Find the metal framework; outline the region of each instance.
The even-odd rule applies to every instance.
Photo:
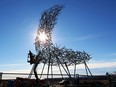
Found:
[[[83,52],[79,51],[75,51],[71,49],[66,49],[68,48],[64,47],[61,48],[57,46],[52,43],[52,33],[54,26],[56,23],[57,17],[59,13],[60,15],[61,10],[65,7],[62,5],[56,5],[51,8],[47,10],[45,10],[42,14],[40,21],[40,23],[38,27],[37,34],[35,41],[35,47],[37,54],[38,55],[34,55],[31,51],[29,51],[28,58],[28,62],[30,62],[30,64],[34,64],[31,71],[29,77],[27,78],[31,78],[32,73],[34,72],[36,79],[39,79],[37,73],[36,69],[38,65],[38,64],[42,63],[44,64],[42,69],[40,78],[41,78],[46,64],[48,66],[47,75],[47,80],[49,75],[50,70],[51,68],[51,75],[53,79],[53,73],[52,66],[58,66],[62,77],[63,79],[63,74],[61,68],[62,67],[66,73],[69,78],[73,78],[72,77],[70,73],[70,71],[68,67],[69,66],[74,66],[74,78],[76,78],[76,65],[81,64],[85,64],[85,67],[87,75],[90,73],[92,75],[86,63],[88,61],[91,59],[90,55],[88,54],[84,51]],[[40,35],[42,34],[47,36],[43,36],[44,38],[44,40],[41,40],[41,36]]]

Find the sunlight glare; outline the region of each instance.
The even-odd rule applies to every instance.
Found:
[[[47,34],[46,36],[45,32],[39,32],[39,36],[38,36],[40,41],[44,43],[45,43],[47,39]]]

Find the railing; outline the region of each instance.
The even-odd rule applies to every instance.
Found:
[[[23,79],[21,80],[22,81],[22,83],[20,83],[21,85],[23,82],[28,82],[29,81],[30,84],[31,82],[35,81],[35,77],[34,77],[34,74],[32,74],[32,78],[31,79],[28,79],[29,73],[1,73],[0,87],[14,87],[14,84],[16,87],[20,87],[20,86],[16,86],[16,84],[17,82],[16,81],[18,81],[18,79]],[[49,78],[48,79],[42,79],[40,80],[40,83],[42,83],[43,84],[43,81],[44,81],[44,85],[46,85],[46,83],[52,85],[56,84],[64,79],[62,78],[61,74],[49,74]],[[64,78],[68,78],[67,74],[63,74],[63,76]],[[45,77],[45,78],[47,77],[47,74],[42,74],[42,77]],[[41,74],[38,74],[39,77]],[[29,87],[33,87],[33,86],[29,86]],[[71,76],[74,76],[73,74]],[[34,85],[33,83],[32,85]],[[50,79],[48,80],[48,79]],[[19,84],[19,83],[17,85]],[[77,75],[78,76],[78,75]],[[33,79],[34,78],[34,79]],[[27,83],[26,83],[27,84]]]
[[[17,77],[28,78],[28,76],[31,74],[27,73],[0,73],[0,79],[16,79]],[[49,78],[62,78],[61,74],[49,74]],[[47,74],[42,74],[42,77],[42,78],[46,78],[47,76]],[[62,74],[64,78],[68,78],[67,74]],[[77,73],[76,78],[80,76],[87,76],[85,75],[78,75]],[[35,77],[33,73],[31,78],[34,79],[35,79]],[[39,76],[40,78],[41,74],[38,74],[38,78]],[[74,77],[74,74],[71,74],[72,77]]]

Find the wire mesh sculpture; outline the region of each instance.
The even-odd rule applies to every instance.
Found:
[[[55,23],[56,25],[57,16],[60,14],[61,10],[65,7],[62,5],[56,5],[51,8],[47,10],[45,10],[42,14],[40,21],[40,23],[38,27],[37,34],[35,41],[35,47],[37,54],[38,55],[35,55],[29,51],[28,58],[28,62],[30,62],[30,64],[34,64],[31,71],[29,77],[27,78],[31,78],[31,76],[33,72],[33,70],[36,78],[37,79],[39,79],[37,73],[36,69],[39,63],[43,63],[44,65],[42,69],[40,79],[41,77],[46,63],[47,66],[48,64],[47,77],[48,78],[50,68],[50,66],[52,70],[52,66],[58,66],[61,74],[63,79],[63,77],[61,67],[63,68],[66,73],[69,77],[69,78],[73,78],[72,77],[68,68],[68,66],[73,65],[74,67],[74,76],[75,78],[76,70],[76,65],[81,64],[85,64],[86,69],[86,73],[88,74],[87,69],[88,69],[90,73],[91,75],[91,73],[86,63],[88,61],[91,59],[90,55],[83,51],[84,52],[78,51],[73,51],[72,49],[68,49],[65,47],[60,48],[60,47],[54,45],[52,41],[52,33]]]

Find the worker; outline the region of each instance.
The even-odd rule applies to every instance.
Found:
[[[34,60],[35,57],[33,53],[29,50],[28,57],[29,59],[30,57],[30,62],[29,60],[27,61],[31,63],[30,64],[34,63],[35,58]]]

